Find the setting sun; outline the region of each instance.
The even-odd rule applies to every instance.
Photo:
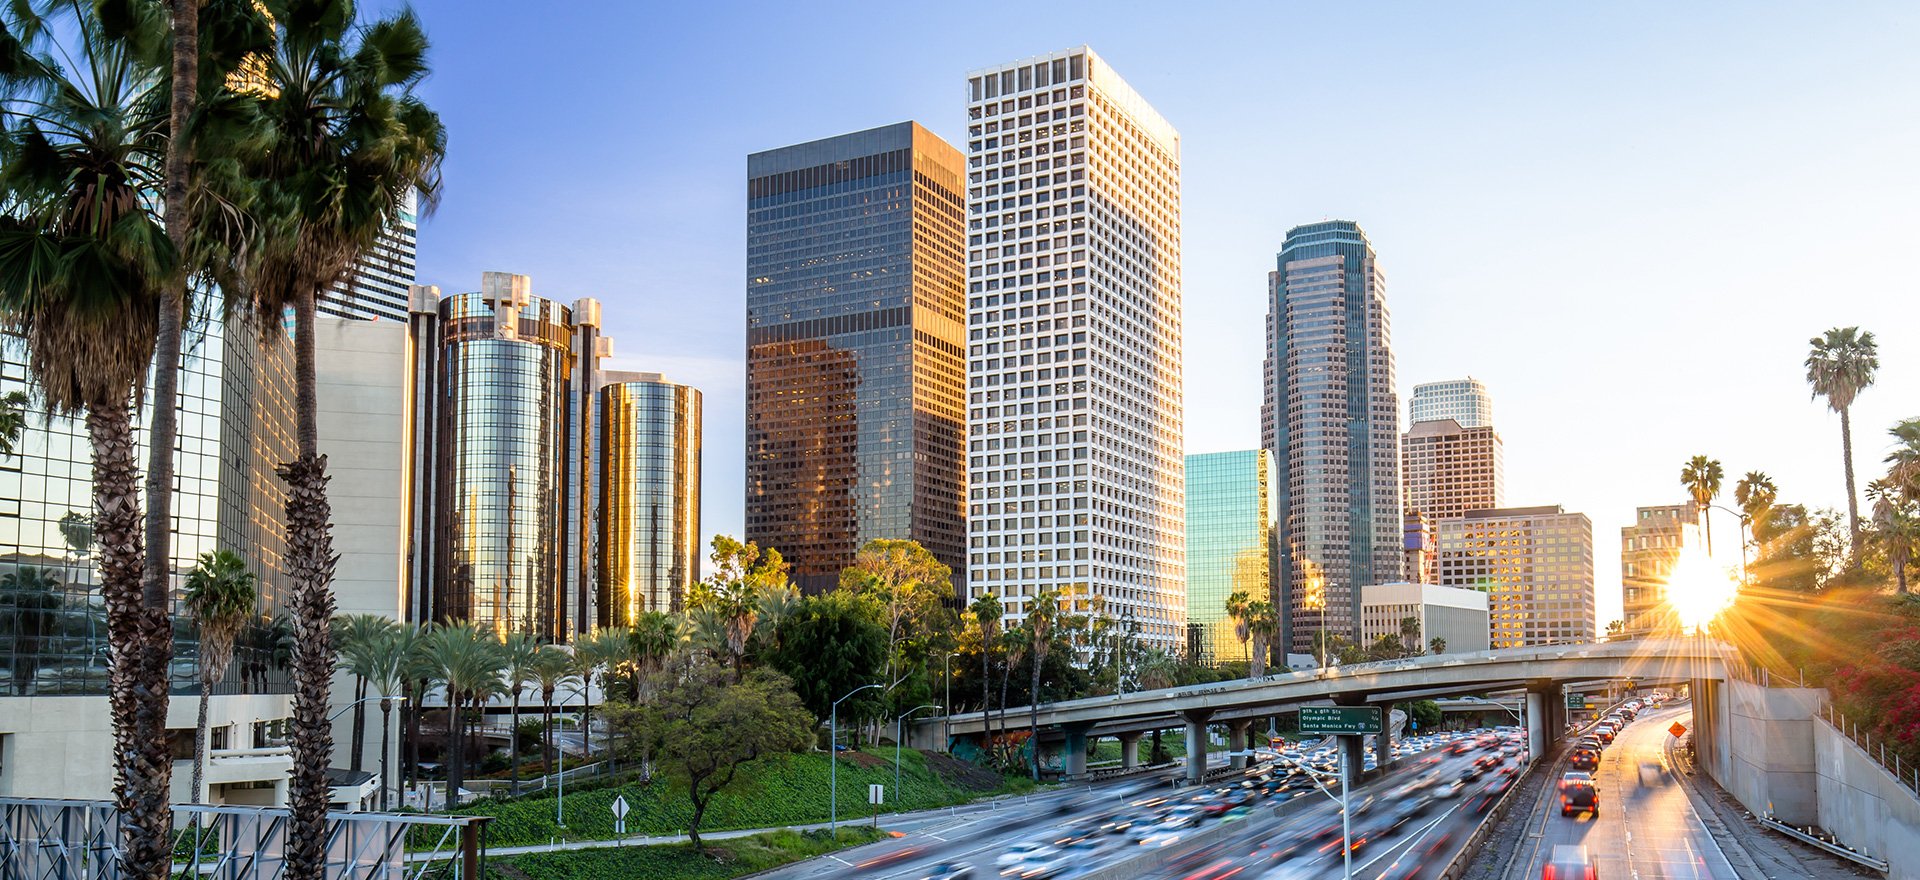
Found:
[[[1689,534],[1668,579],[1667,598],[1682,629],[1687,633],[1703,632],[1716,617],[1732,605],[1738,593],[1738,582],[1730,567],[1721,564],[1708,553],[1695,534]]]

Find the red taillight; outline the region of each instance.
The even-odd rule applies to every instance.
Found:
[[[1555,868],[1550,864],[1545,867],[1543,876],[1543,880],[1555,880]]]
[[[1590,865],[1586,867],[1585,874],[1585,880],[1597,880],[1597,876],[1596,869]]]

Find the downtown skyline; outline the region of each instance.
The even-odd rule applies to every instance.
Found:
[[[420,281],[457,286],[478,269],[512,267],[608,302],[609,332],[626,342],[609,367],[662,369],[708,392],[706,532],[740,532],[742,165],[748,152],[912,117],[954,143],[965,139],[957,85],[966,69],[1084,42],[1100,50],[1181,133],[1188,454],[1257,446],[1264,277],[1287,227],[1331,216],[1360,222],[1391,269],[1399,386],[1474,374],[1500,398],[1511,497],[1586,512],[1602,536],[1631,521],[1635,506],[1680,502],[1673,463],[1709,450],[1736,472],[1759,467],[1776,475],[1784,500],[1843,507],[1834,417],[1808,396],[1798,366],[1807,337],[1832,324],[1859,324],[1880,334],[1887,360],[1855,410],[1857,466],[1877,463],[1888,426],[1920,391],[1914,364],[1900,360],[1914,331],[1891,322],[1917,271],[1900,246],[1915,230],[1901,205],[1915,178],[1898,157],[1920,139],[1912,120],[1876,115],[1912,67],[1889,52],[1826,53],[1794,42],[1810,28],[1831,34],[1836,22],[1661,12],[1667,33],[1560,12],[1517,21],[1461,14],[1439,24],[1418,12],[1383,22],[1371,38],[1299,46],[1271,72],[1234,53],[1249,46],[1237,33],[1049,14],[1018,34],[967,33],[934,47],[870,49],[899,76],[869,83],[865,67],[779,77],[791,53],[743,60],[691,92],[643,96],[653,132],[594,122],[583,130],[632,138],[612,197],[532,158],[559,148],[506,131],[498,144],[473,114],[543,83],[591,81],[592,52],[506,84],[461,46],[498,25],[421,3],[444,67],[426,87],[462,142],[449,167],[447,201],[421,228]],[[1343,54],[1366,62],[1346,85],[1369,118],[1330,144],[1289,133],[1288,86]],[[1618,615],[1617,548],[1600,540],[1595,559],[1601,625]],[[1399,58],[1394,54],[1437,26],[1460,31],[1457,46]],[[1785,176],[1761,171],[1813,153],[1847,159]],[[670,47],[622,75],[644,80],[685,54]],[[913,23],[840,22],[869,36],[905,35]],[[1848,37],[1895,45],[1913,20]],[[716,100],[757,109],[736,118],[693,106]],[[1699,51],[1692,39],[1711,28],[1734,48]],[[524,222],[487,208],[502,198],[526,202]],[[1819,94],[1792,76],[1809,65],[1826,71]],[[658,27],[700,33],[714,22],[668,18]],[[555,40],[562,16],[516,38]],[[578,222],[551,223],[560,204],[584,211]],[[783,33],[804,37],[823,25],[794,20]],[[580,224],[617,228],[616,239],[581,234]],[[1770,181],[1763,193],[1739,182],[1758,175]]]

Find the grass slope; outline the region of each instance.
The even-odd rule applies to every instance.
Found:
[[[805,832],[781,831],[732,839],[710,841],[706,852],[695,852],[690,844],[632,847],[616,847],[526,854],[488,860],[485,880],[571,880],[590,877],[629,878],[641,880],[728,880],[881,838],[883,834],[864,827],[842,828],[836,840],[830,840],[824,831]]]

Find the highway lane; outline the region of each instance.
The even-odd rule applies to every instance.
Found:
[[[1681,785],[1674,777],[1665,752],[1670,725],[1676,721],[1691,724],[1690,708],[1645,711],[1605,749],[1595,775],[1600,795],[1598,815],[1582,813],[1569,817],[1560,816],[1558,794],[1550,790],[1542,797],[1542,814],[1529,825],[1528,858],[1516,861],[1510,880],[1538,880],[1556,845],[1585,846],[1600,880],[1738,880],[1735,873],[1701,822]]]

